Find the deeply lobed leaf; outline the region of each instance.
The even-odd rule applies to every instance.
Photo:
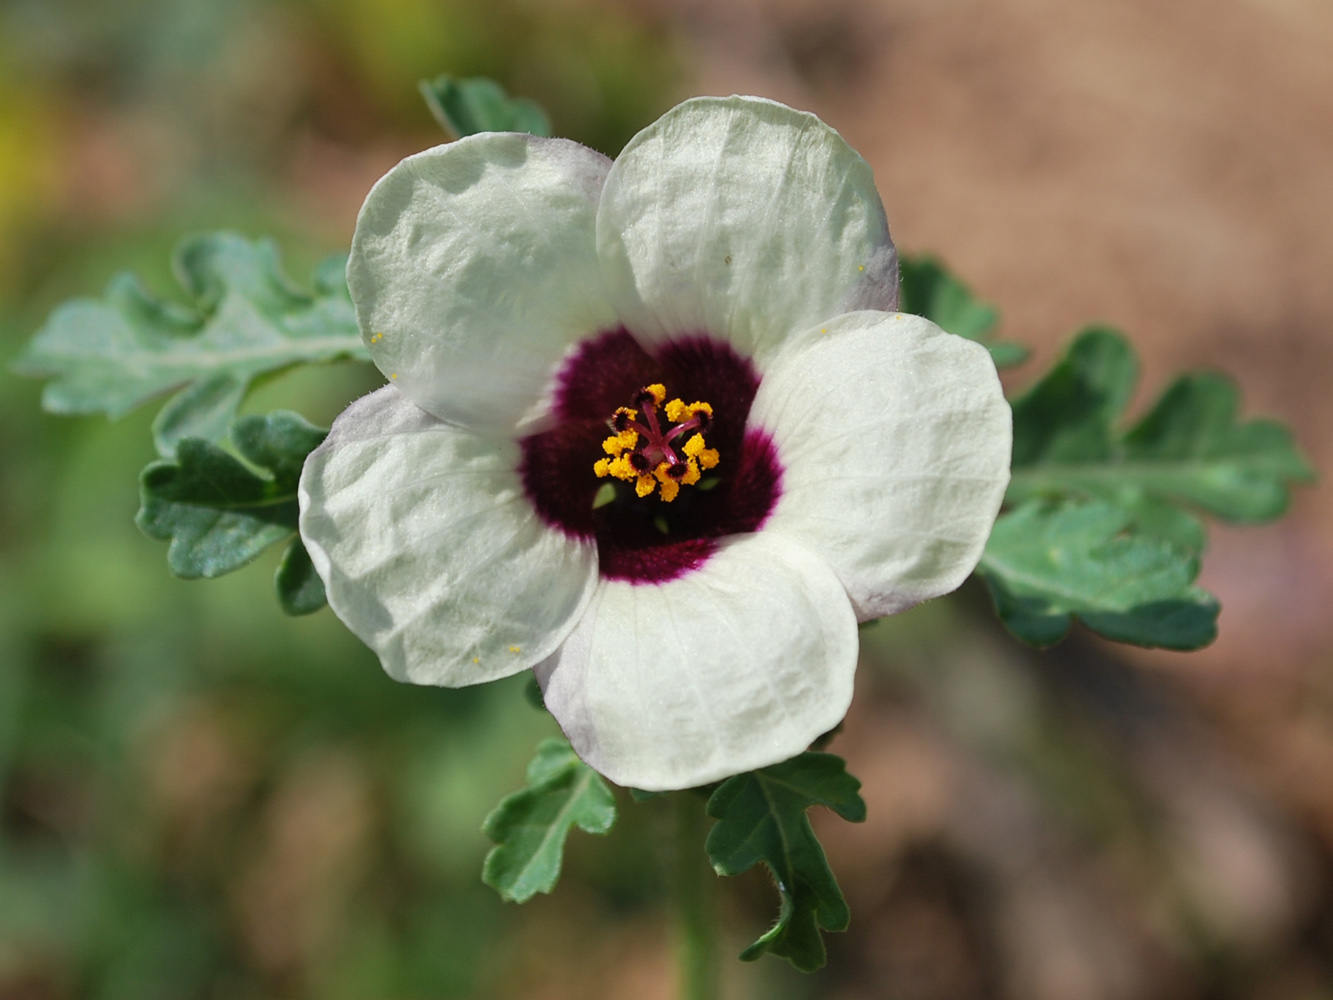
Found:
[[[543,137],[551,136],[550,121],[540,106],[528,99],[508,96],[503,87],[495,81],[483,77],[460,79],[443,75],[430,80],[422,80],[418,86],[432,114],[441,126],[458,138],[489,131],[524,132]]]
[[[808,752],[785,762],[729,778],[714,792],[707,805],[707,814],[719,820],[707,837],[706,849],[719,875],[737,875],[762,862],[772,871],[781,897],[780,914],[774,927],[742,952],[741,959],[751,961],[768,951],[788,959],[799,969],[810,972],[822,966],[827,958],[820,930],[842,931],[849,922],[849,910],[807,817],[808,808],[821,804],[853,823],[865,820],[865,805],[858,793],[861,783],[846,771],[844,760],[832,754]]]
[[[292,536],[297,529],[297,486],[305,457],[325,438],[327,431],[309,424],[297,414],[280,411],[264,416],[238,418],[232,425],[231,437],[239,458],[218,445],[200,438],[188,438],[178,443],[175,461],[159,461],[148,466],[141,475],[141,506],[135,521],[149,537],[169,542],[168,564],[173,573],[184,578],[215,577],[242,567],[269,546]],[[275,580],[281,604],[291,614],[305,614],[324,606],[323,588],[298,537],[286,551]]]
[[[574,754],[567,741],[557,737],[542,741],[526,772],[527,786],[503,799],[484,821],[483,830],[497,844],[484,859],[483,880],[508,901],[525,902],[537,893],[550,893],[558,880],[562,865],[564,845],[571,827],[577,826],[588,833],[600,834],[609,831],[617,815],[613,795],[603,778]]]
[[[213,233],[186,240],[177,248],[172,265],[191,304],[185,307],[153,297],[133,275],[123,274],[113,279],[102,299],[79,299],[58,307],[13,365],[20,374],[51,378],[42,395],[47,411],[65,414],[103,413],[117,417],[165,393],[180,390],[161,410],[153,426],[156,443],[164,458],[176,454],[176,444],[190,437],[216,442],[223,436],[250,386],[259,378],[300,363],[327,362],[343,358],[367,359],[342,273],[342,258],[331,259],[318,267],[310,293],[294,287],[282,271],[277,247],[268,239],[253,242],[231,233]]]
[[[1132,513],[1106,502],[1070,500],[1056,503],[1037,500],[1022,505],[998,519],[977,571],[990,586],[1000,618],[1017,637],[1036,646],[1049,646],[1065,636],[1074,616],[1106,638],[1138,645],[1183,650],[1199,648],[1215,639],[1218,604],[1212,596],[1193,585],[1199,566],[1197,554],[1150,535],[1131,532]]]
[[[1007,367],[1019,364],[1028,356],[1027,350],[1017,344],[992,340],[992,333],[999,320],[998,310],[990,304],[977,299],[965,285],[945,269],[940,262],[929,256],[903,257],[900,261],[900,307],[902,311],[925,317],[946,331],[981,343],[988,348],[997,367]]]
[[[1006,501],[1012,505],[1037,497],[1055,498],[1070,496],[1107,501],[1127,512],[1136,530],[1163,538],[1181,548],[1199,552],[1204,544],[1204,527],[1189,511],[1200,511],[1238,522],[1259,522],[1277,517],[1287,508],[1291,483],[1310,480],[1312,473],[1286,428],[1270,420],[1238,420],[1239,395],[1232,381],[1212,373],[1189,374],[1177,380],[1139,422],[1125,432],[1118,429],[1138,379],[1138,361],[1129,343],[1116,331],[1096,327],[1085,330],[1048,374],[1014,402],[1013,477]]]

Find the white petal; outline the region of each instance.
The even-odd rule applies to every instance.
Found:
[[[390,677],[414,683],[459,686],[509,676],[550,656],[574,626],[595,589],[596,548],[542,525],[524,496],[517,473],[517,447],[506,438],[465,432],[428,415],[390,385],[355,402],[336,420],[327,440],[307,458],[300,484],[300,531],[336,615],[377,654]]]
[[[765,374],[751,411],[750,422],[768,429],[776,443],[783,468],[782,495],[765,528],[799,539],[823,555],[844,582],[861,621],[890,614],[955,589],[977,565],[1008,484],[1011,449],[1011,414],[986,348],[943,331],[925,319],[909,315],[862,312],[841,316],[811,330]]]
[[[869,165],[833,130],[816,117],[761,98],[696,98],[681,104],[634,137],[616,161],[606,181],[597,222],[598,249],[617,312],[631,331],[647,342],[701,332],[723,337],[762,365],[784,340],[829,316],[856,309],[896,307],[897,261]]]
[[[731,538],[700,569],[665,584],[647,585],[603,581],[582,621],[556,656],[536,669],[547,705],[583,760],[618,784],[650,790],[692,787],[793,757],[842,720],[851,699],[858,644],[854,617],[841,585],[819,557],[789,540],[763,532]]]
[[[347,272],[361,330],[375,363],[414,403],[439,417],[462,425],[510,430],[532,416],[550,375],[572,342],[616,324],[603,290],[595,250],[595,212],[610,160],[578,143],[510,133],[482,133],[411,156],[392,169],[373,187],[358,217]]]

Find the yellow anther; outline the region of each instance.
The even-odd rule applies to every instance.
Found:
[[[632,467],[628,455],[623,455],[609,462],[608,469],[609,474],[621,480],[628,481],[635,479],[638,474]]]
[[[697,455],[698,464],[705,470],[714,468],[719,464],[720,458],[718,451],[715,449],[704,449]]]
[[[665,385],[658,383],[644,387],[644,391],[651,395],[656,405],[661,405],[666,395]]]
[[[665,413],[668,419],[673,423],[682,421],[689,409],[681,399],[677,398],[672,400],[665,405]]]
[[[650,476],[639,476],[635,488],[637,497],[643,498],[646,497],[652,493],[657,485],[655,480]]]
[[[687,440],[682,450],[684,454],[692,458],[696,458],[705,450],[706,444],[702,434],[696,433]]]
[[[627,430],[618,434],[610,436],[604,440],[602,446],[608,455],[617,456],[623,452],[634,448],[638,440],[638,433],[632,430]]]
[[[713,409],[709,403],[700,401],[696,401],[690,405],[689,410],[690,416],[694,416],[701,412],[706,413],[709,417],[713,417]]]
[[[660,486],[660,494],[662,501],[670,503],[675,499],[679,492],[680,487],[678,483],[669,479],[662,482]]]
[[[598,478],[604,478],[610,474],[610,468],[611,460],[605,458],[597,461],[594,465],[594,471]]]
[[[698,466],[695,461],[691,460],[687,464],[687,471],[680,481],[682,485],[695,485],[701,479],[701,474]]]

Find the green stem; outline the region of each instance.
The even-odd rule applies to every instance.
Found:
[[[676,826],[673,890],[676,924],[676,948],[678,975],[678,995],[681,1000],[719,1000],[718,927],[715,892],[717,877],[708,864],[704,844],[708,828],[703,799],[693,792],[675,792]]]

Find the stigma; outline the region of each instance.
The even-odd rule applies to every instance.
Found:
[[[678,397],[667,402],[665,385],[659,383],[645,386],[635,395],[631,406],[617,408],[608,423],[612,434],[601,443],[606,456],[595,462],[594,471],[599,478],[612,477],[633,484],[637,497],[647,498],[656,492],[665,503],[674,501],[683,486],[693,486],[700,481],[703,471],[716,467],[720,460],[717,450],[708,448],[704,436],[712,427],[713,408],[706,402],[685,403]]]

